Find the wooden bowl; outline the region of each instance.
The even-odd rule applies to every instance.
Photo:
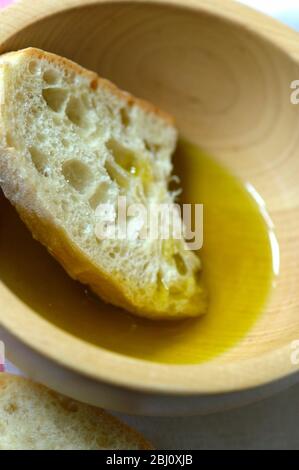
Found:
[[[207,149],[243,180],[251,182],[264,199],[275,226],[280,248],[280,274],[275,288],[261,318],[243,341],[227,353],[207,363],[196,365],[166,365],[133,358],[103,349],[74,336],[43,318],[38,311],[27,305],[3,280],[0,285],[0,315],[2,327],[0,338],[5,341],[9,357],[33,377],[66,394],[102,406],[132,413],[155,414],[180,414],[210,411],[240,404],[268,394],[298,380],[298,364],[291,360],[293,342],[299,338],[299,175],[299,108],[290,102],[291,82],[299,78],[299,36],[284,25],[233,2],[218,0],[149,0],[145,1],[73,0],[22,0],[1,12],[0,53],[33,45],[66,56],[112,80],[125,89],[154,102],[175,115],[182,135]]]

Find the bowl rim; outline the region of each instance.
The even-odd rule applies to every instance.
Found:
[[[173,365],[152,362],[133,358],[106,350],[73,336],[40,317],[11,292],[7,286],[1,282],[0,314],[0,325],[14,337],[41,355],[68,369],[94,380],[135,390],[162,394],[187,395],[228,393],[257,387],[293,374],[299,370],[299,365],[292,365],[290,358],[291,346],[287,345],[254,358],[224,363],[215,360],[197,365]],[[32,16],[31,0],[20,0],[0,12],[1,23],[0,40],[0,49],[5,48],[5,41],[18,31],[49,16],[78,7],[86,7],[97,4],[119,3],[152,4],[174,7],[207,13],[238,25],[270,42],[299,63],[299,34],[276,20],[243,5],[229,0],[224,10],[222,0],[66,0],[62,3],[58,0],[40,0]],[[17,313],[22,309],[22,314]]]

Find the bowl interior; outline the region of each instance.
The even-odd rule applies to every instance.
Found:
[[[65,56],[95,71],[136,95],[150,100],[174,115],[182,135],[207,150],[245,182],[250,182],[264,200],[274,225],[280,249],[280,272],[265,311],[255,326],[238,345],[216,360],[217,364],[236,363],[241,360],[252,359],[288,348],[299,332],[298,304],[299,300],[299,239],[297,235],[299,210],[299,186],[297,182],[299,155],[299,108],[290,103],[290,84],[299,74],[298,64],[284,51],[262,37],[234,21],[209,13],[205,9],[132,2],[101,2],[55,13],[33,22],[10,35],[1,45],[1,52],[34,46]],[[18,334],[31,337],[34,330],[40,328],[41,334],[50,334],[51,324],[39,317],[39,312],[24,303],[3,281],[0,286],[1,304],[13,306],[12,324]],[[94,367],[101,367],[101,359],[106,353],[72,337],[66,329],[53,327],[52,334],[72,350],[72,365],[77,367],[85,350],[94,357]],[[24,319],[20,327],[19,315]]]

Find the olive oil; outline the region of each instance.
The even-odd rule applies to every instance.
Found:
[[[181,199],[183,203],[202,203],[204,207],[204,244],[199,254],[203,262],[203,280],[209,292],[209,308],[205,317],[175,322],[155,322],[137,318],[115,307],[106,304],[89,293],[85,287],[72,280],[39,243],[35,241],[14,210],[3,196],[0,197],[0,279],[39,315],[66,331],[99,347],[137,358],[164,363],[177,364],[199,363],[210,360],[234,346],[243,338],[257,320],[262,311],[273,282],[273,256],[268,226],[261,208],[243,184],[198,148],[186,142],[180,142],[175,157],[175,173],[179,175],[184,189]]]

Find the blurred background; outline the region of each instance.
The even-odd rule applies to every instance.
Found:
[[[240,0],[241,3],[245,4],[272,16],[286,23],[290,26],[299,31],[299,0]]]

